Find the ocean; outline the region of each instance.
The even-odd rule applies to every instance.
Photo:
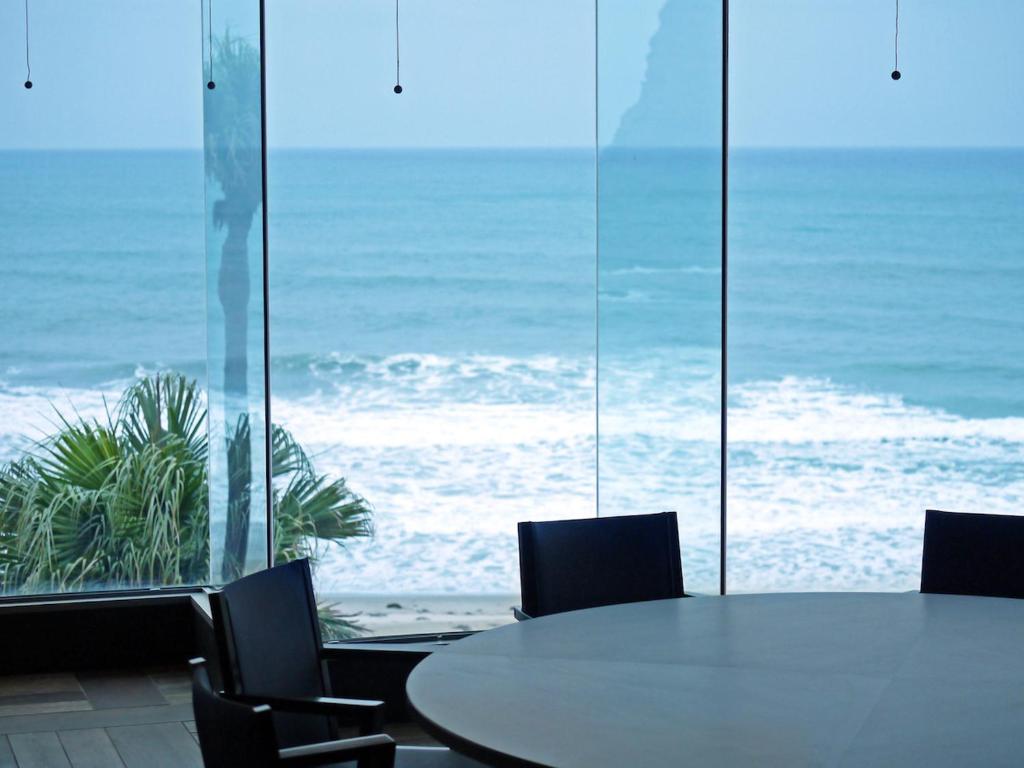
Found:
[[[515,594],[519,583],[515,523],[520,520],[678,510],[687,590],[718,591],[721,273],[718,156],[709,150],[612,150],[601,154],[599,180],[592,150],[276,151],[269,156],[270,290],[273,416],[310,451],[320,471],[343,477],[375,507],[376,539],[328,551],[316,577],[321,589],[337,593]],[[1024,472],[1024,150],[771,150],[735,149],[730,176],[728,570],[729,590],[912,589],[917,585],[925,508],[1020,513]],[[202,156],[197,152],[0,152],[0,225],[4,288],[0,309],[0,460],[11,460],[52,427],[55,408],[98,416],[134,376],[169,368],[206,380],[206,271]]]

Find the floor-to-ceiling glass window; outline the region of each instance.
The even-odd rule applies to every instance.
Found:
[[[913,589],[918,583],[924,509],[1019,513],[1024,481],[1024,266],[1021,261],[1024,238],[1024,94],[1018,73],[1024,64],[1016,33],[1024,22],[1024,7],[1008,1],[903,3],[900,10],[899,79],[895,80],[896,5],[888,0],[840,3],[799,0],[775,3],[735,0],[732,4],[731,128],[729,583],[730,590]]]
[[[279,505],[276,526],[303,524],[306,535],[288,555],[312,554],[319,597],[336,616],[332,634],[423,632],[486,627],[511,620],[510,608],[518,599],[517,520],[591,516],[595,513],[594,8],[591,1],[543,2],[294,2],[268,3],[268,81],[273,415],[301,471],[275,480],[275,491],[318,496],[313,514],[292,522],[288,505]]]
[[[719,549],[721,301],[722,3],[718,0],[652,0],[635,4],[608,0],[599,4],[598,34],[599,282],[599,514],[610,515],[678,511],[685,583],[688,591],[719,591]]]
[[[268,565],[268,534],[265,357],[263,180],[260,5],[249,0],[207,0],[203,5],[203,135],[205,168],[207,356],[209,378],[210,562],[212,584],[223,584]]]
[[[718,588],[721,345],[721,1],[400,3],[387,0],[268,2],[272,373],[274,426],[267,437],[259,3],[226,0],[186,10],[178,2],[75,4],[38,0],[2,11],[3,68],[15,75],[0,93],[0,251],[5,277],[0,316],[0,588],[9,593],[227,581],[276,559],[311,556],[331,635],[475,629],[506,621],[517,594],[516,521],[678,510],[687,589],[710,593]],[[1024,12],[1011,2],[903,4],[896,80],[896,3],[886,0],[857,3],[732,1],[729,589],[905,589],[916,585],[924,508],[1013,512],[1022,492],[1024,427],[1020,245],[1024,240],[1019,48],[1011,37]]]
[[[209,579],[207,494],[205,274],[204,260],[201,50],[197,6],[174,1],[70,3],[59,0],[34,0],[0,6],[0,272],[0,581],[0,593],[12,594],[204,583]]]

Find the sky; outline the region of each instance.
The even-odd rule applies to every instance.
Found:
[[[730,128],[734,144],[761,146],[1024,146],[1024,51],[1019,40],[1024,27],[1024,3],[1020,0],[900,0],[900,81],[892,82],[895,0],[732,0]]]
[[[716,0],[661,0],[600,0],[595,62],[595,0],[401,0],[402,96],[391,93],[395,75],[394,4],[391,0],[268,0],[268,124],[271,147],[326,147],[593,146],[596,116],[602,144],[638,136],[638,143],[712,145],[718,140],[716,108],[720,91]],[[733,146],[1019,146],[1024,144],[1024,50],[1017,40],[1024,23],[1022,0],[901,0],[901,82],[891,82],[895,0],[732,0],[730,128]],[[202,140],[202,37],[199,0],[30,0],[33,90],[25,91],[23,0],[0,0],[0,148],[199,148]],[[255,38],[254,0],[214,0],[215,25]],[[595,101],[595,64],[599,73],[599,99]]]

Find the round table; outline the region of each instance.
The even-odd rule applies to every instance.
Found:
[[[655,768],[659,766],[988,766],[1024,764],[1024,600],[922,594],[816,593],[687,598],[604,607],[539,618],[480,633],[438,650],[413,670],[407,685],[409,701],[421,724],[435,737],[467,755],[496,766]]]

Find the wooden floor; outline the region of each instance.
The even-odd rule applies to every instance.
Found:
[[[191,705],[191,689],[186,669],[165,669],[131,673],[106,674],[84,673],[0,677],[0,768],[202,768]],[[435,744],[413,724],[397,724],[387,729],[401,744]]]

